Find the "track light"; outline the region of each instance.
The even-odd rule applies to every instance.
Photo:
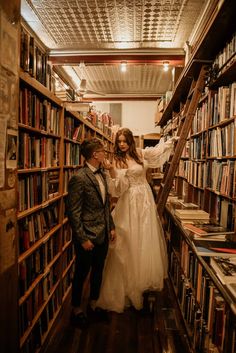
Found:
[[[120,65],[120,68],[121,72],[126,72],[127,70],[127,62],[126,61],[122,61]]]
[[[164,62],[163,63],[163,69],[166,73],[169,69],[169,63],[170,62],[166,61]]]

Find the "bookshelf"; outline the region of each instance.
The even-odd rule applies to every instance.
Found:
[[[62,309],[70,297],[71,284],[75,257],[72,241],[72,233],[65,212],[65,199],[67,195],[67,187],[70,177],[84,164],[80,152],[80,145],[84,138],[96,137],[102,140],[105,146],[107,157],[111,160],[113,143],[111,131],[111,121],[106,120],[98,121],[86,112],[76,112],[68,110],[65,104],[50,90],[46,79],[38,81],[37,75],[25,65],[24,72],[21,67],[19,76],[20,86],[19,103],[17,179],[18,209],[17,215],[18,249],[18,285],[19,349],[21,353],[32,352],[40,352],[47,343],[50,331],[62,313]],[[36,45],[30,34],[23,29],[23,52],[25,48],[25,40]],[[26,51],[23,62],[36,61],[37,56],[31,58],[31,50]],[[43,66],[47,68],[47,60]],[[43,53],[40,57],[46,58]]]
[[[204,31],[193,48],[189,61],[181,74],[173,92],[172,98],[163,113],[159,122],[165,139],[177,134],[177,130],[182,118],[190,87],[190,77],[197,77],[199,73],[199,60],[210,66],[207,74],[205,88],[199,101],[197,110],[192,125],[179,165],[175,178],[173,189],[178,199],[182,199],[187,203],[194,203],[209,214],[211,221],[235,232],[235,181],[236,173],[235,126],[236,110],[235,88],[236,76],[235,71],[236,33],[232,14],[235,10],[235,3],[230,1],[220,3],[214,10]],[[173,213],[167,205],[165,212],[165,229],[168,243],[170,276],[194,352],[208,353],[213,351],[219,353],[235,353],[235,298],[225,285],[223,285],[210,266],[208,257],[199,255],[191,242],[189,235]],[[217,41],[212,39],[217,35]]]
[[[66,298],[65,279],[72,267],[71,262],[73,258],[71,239],[63,237],[64,225],[62,184],[63,180],[63,162],[61,157],[63,153],[63,135],[64,111],[60,100],[53,95],[49,90],[28,73],[20,71],[20,107],[18,128],[19,132],[18,157],[18,211],[17,215],[18,225],[19,254],[18,259],[19,289],[19,344],[21,352],[36,351],[44,344],[49,331],[55,321]],[[71,283],[67,282],[69,288]]]
[[[180,308],[191,345],[194,352],[226,352],[235,352],[235,333],[236,328],[235,321],[236,308],[235,301],[235,297],[228,291],[226,286],[220,281],[210,265],[210,257],[200,256],[196,251],[193,245],[189,234],[181,223],[176,218],[173,214],[173,210],[168,206],[166,210],[165,217],[166,225],[165,230],[168,235],[169,273],[171,282]]]

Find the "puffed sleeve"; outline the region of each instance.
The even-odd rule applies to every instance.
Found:
[[[115,171],[116,177],[112,179],[108,171],[106,174],[107,178],[108,190],[111,196],[114,197],[120,197],[129,187],[129,181],[127,175],[127,169],[116,169]]]
[[[148,163],[148,167],[151,168],[157,168],[162,166],[165,162],[169,160],[170,155],[173,153],[174,147],[174,143],[176,140],[176,138],[171,138],[165,142],[164,143],[161,139],[160,141],[156,146],[152,147],[146,147],[146,148],[142,150],[142,155],[144,160],[145,159]]]

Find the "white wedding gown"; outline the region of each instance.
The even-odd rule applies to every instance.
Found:
[[[103,280],[99,298],[97,302],[97,306],[109,310],[119,312],[123,312],[127,305],[131,305],[138,310],[142,308],[143,302],[143,292],[150,289],[155,290],[161,290],[163,287],[163,281],[167,274],[167,257],[165,241],[161,223],[157,213],[155,203],[151,189],[146,179],[146,172],[148,168],[153,168],[161,166],[168,159],[173,149],[173,143],[171,139],[165,143],[161,143],[155,147],[151,147],[141,150],[143,161],[143,166],[138,164],[134,161],[128,161],[128,169],[116,169],[116,179],[107,178],[110,191],[113,196],[120,196],[113,212],[113,217],[116,228],[117,239],[114,245],[110,245],[103,274]]]

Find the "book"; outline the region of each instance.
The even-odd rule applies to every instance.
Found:
[[[184,228],[191,231],[193,233],[200,236],[208,236],[220,234],[234,234],[234,232],[227,229],[227,228],[220,225],[208,223],[195,225],[196,224],[191,224],[185,223]]]
[[[216,274],[219,279],[221,280],[222,284],[235,283],[236,283],[236,256],[228,256],[227,258],[217,257],[211,257],[210,260],[210,265]]]
[[[176,216],[178,216],[180,218],[198,219],[208,219],[209,217],[209,213],[206,213],[208,212],[202,210],[198,210],[194,209],[195,210],[189,209],[177,209],[175,212]]]
[[[227,235],[225,234],[215,234],[214,236],[214,234],[207,236],[209,235],[204,236],[195,234],[193,234],[193,238],[196,239],[200,239],[204,241],[206,241],[210,239],[211,240],[219,241],[223,241],[227,240]]]
[[[222,257],[229,256],[229,254],[235,254],[236,256],[236,242],[211,240],[194,239],[193,238],[192,243],[198,255],[203,256],[220,256]]]
[[[172,205],[174,209],[190,210],[194,210],[199,209],[199,206],[193,203],[187,202],[182,201],[184,200],[179,200],[172,202]]]
[[[206,223],[209,223],[209,217],[210,217],[209,213],[206,212],[202,210],[194,209],[176,209],[175,212],[175,216],[183,223],[193,223],[193,221],[198,220],[202,221]]]
[[[75,127],[72,138],[73,140],[78,141],[82,138],[82,135],[83,125],[78,125],[80,126]]]

